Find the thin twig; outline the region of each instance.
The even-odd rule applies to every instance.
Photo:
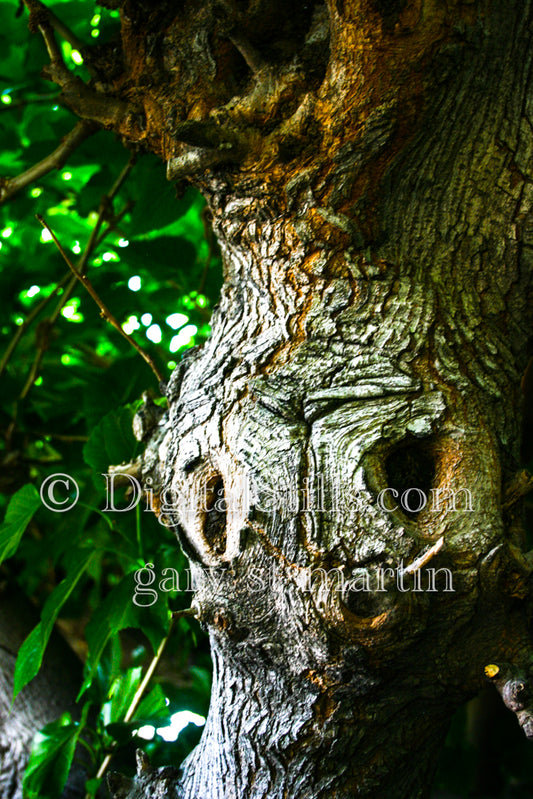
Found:
[[[19,400],[24,400],[27,396],[35,382],[38,376],[44,352],[48,348],[44,345],[42,343],[37,351],[29,373],[23,388],[19,396]],[[47,327],[47,334],[51,331],[52,327],[51,319],[48,319],[43,322]],[[16,413],[12,421],[16,422]],[[61,302],[64,303],[63,297]]]
[[[69,70],[63,58],[61,50],[56,40],[50,18],[49,11],[40,0],[23,0],[30,14],[30,29],[34,30],[37,27],[43,38],[51,63],[54,79],[60,86],[64,87],[75,80],[75,76]]]
[[[72,153],[90,136],[98,130],[98,126],[92,122],[81,120],[70,133],[66,135],[59,146],[48,156],[19,175],[13,178],[0,180],[0,205],[18,192],[39,179],[53,170],[62,168]]]
[[[77,282],[75,278],[70,275],[70,280],[67,282],[65,290],[51,315],[47,319],[42,321],[47,324],[48,332],[52,330],[59,317],[61,311],[70,298],[72,294]],[[25,384],[19,396],[20,401],[25,399],[37,379],[46,347],[41,344],[37,351]],[[16,413],[13,420],[16,421]]]
[[[43,227],[47,229],[67,265],[77,280],[79,280],[98,306],[100,309],[100,315],[119,332],[142,357],[160,382],[164,381],[163,373],[159,369],[151,357],[130,335],[125,332],[120,324],[99,296],[87,276],[81,272],[78,272],[59,240],[46,221],[42,216],[36,214],[36,217]]]
[[[67,273],[55,287],[52,292],[39,303],[27,316],[22,324],[18,327],[16,332],[4,353],[0,362],[0,376],[2,375],[10,360],[23,335],[33,322],[45,308],[62,287],[71,279]]]
[[[160,661],[173,630],[174,623],[172,620],[167,634],[161,642],[154,657],[151,662],[136,692],[124,717],[123,722],[128,723],[133,717],[148,685]],[[97,780],[101,779],[107,770],[113,756],[116,743],[114,743],[112,751],[108,753],[102,762],[96,776]],[[90,799],[90,794],[87,793],[85,799]]]
[[[85,274],[86,269],[89,257],[93,251],[105,238],[108,234],[111,226],[99,236],[102,226],[107,219],[113,200],[119,191],[129,175],[136,161],[136,156],[132,155],[108,193],[103,196],[100,202],[97,221],[91,233],[89,240],[79,261],[77,271],[82,274]]]
[[[34,431],[36,436],[40,436],[44,438],[51,438],[60,441],[68,443],[83,442],[87,442],[89,439],[89,437],[85,435],[79,435],[71,434],[73,435],[55,433],[39,431]]]
[[[40,24],[38,27],[43,39],[49,56],[53,65],[58,69],[63,72],[66,77],[70,77],[70,72],[67,67],[64,60],[60,49],[51,26]]]
[[[73,49],[80,51],[86,50],[87,44],[78,38],[70,28],[49,8],[40,0],[24,0],[29,12],[34,15],[38,21],[39,27],[44,26],[43,20],[46,16],[46,22],[61,38],[69,43]],[[49,53],[52,57],[50,49]]]
[[[58,20],[40,0],[23,0],[30,13],[30,29],[39,31],[43,38],[51,63],[43,68],[41,75],[64,89],[64,103],[80,117],[92,120],[107,128],[119,129],[132,110],[128,103],[104,93],[87,84],[67,66],[55,36],[54,25],[61,34],[66,34],[68,29]],[[94,78],[96,71],[90,60],[90,47],[83,47],[86,68]],[[69,39],[74,35],[68,33]]]
[[[102,197],[98,211],[98,218],[87,243],[77,265],[77,271],[82,272],[86,271],[88,260],[94,250],[107,235],[108,229],[100,236],[98,235],[104,222],[115,197],[125,181],[134,165],[137,156],[132,155],[108,193]],[[49,331],[53,328],[58,319],[62,309],[71,296],[77,283],[77,277],[71,276],[69,280],[67,275],[59,284],[58,288],[64,285],[68,279],[65,291],[47,321]],[[39,372],[44,354],[45,348],[40,346],[36,354],[26,381],[20,395],[19,400],[25,399],[34,384]],[[16,422],[18,407],[15,411],[11,424],[8,429],[7,441],[12,434]],[[14,350],[14,346],[7,360],[6,365]]]
[[[44,103],[52,103],[55,105],[62,105],[63,101],[60,93],[54,92],[17,99],[8,104],[2,104],[0,107],[0,113],[8,112],[28,105]]]
[[[124,205],[123,209],[114,216],[108,220],[108,228],[97,238],[95,246],[99,246],[107,236],[112,230],[116,230],[119,224],[127,213],[131,211],[134,205],[134,201],[129,200]]]
[[[44,3],[41,3],[42,7],[47,11],[50,24],[59,35],[63,39],[71,45],[73,49],[80,51],[85,50],[87,46],[87,44],[80,40],[61,19],[58,18],[55,12],[45,6]]]
[[[44,40],[49,56],[53,63],[61,63],[66,68],[58,45],[54,35],[54,29],[76,49],[84,46],[65,25],[40,0],[23,0],[30,14],[30,27],[32,27],[32,20],[36,24]],[[76,46],[71,42],[76,41]]]
[[[160,644],[157,651],[148,668],[140,684],[124,717],[124,722],[127,723],[132,719],[136,711],[144,693],[159,663],[165,648],[172,632],[173,626],[172,621],[169,630],[167,634]]]

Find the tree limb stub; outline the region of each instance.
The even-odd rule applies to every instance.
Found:
[[[505,704],[517,717],[519,723],[528,738],[533,740],[533,698],[531,678],[525,671],[509,664],[490,664],[485,667],[485,672],[500,694]]]

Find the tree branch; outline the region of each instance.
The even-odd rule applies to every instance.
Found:
[[[108,193],[104,195],[101,199],[98,211],[98,218],[95,226],[92,231],[88,242],[79,262],[77,271],[84,274],[86,269],[87,263],[90,256],[93,251],[105,238],[110,230],[116,223],[116,219],[122,217],[130,207],[128,202],[124,210],[109,220],[109,212],[112,206],[112,202],[129,175],[136,161],[136,156],[132,155]],[[109,221],[109,228],[100,234],[101,228],[105,221]]]
[[[62,35],[66,34],[69,40],[81,44],[68,29],[39,0],[23,0],[30,13],[30,29],[41,33],[51,61],[50,65],[42,69],[42,76],[61,86],[64,103],[83,119],[91,120],[109,128],[120,129],[125,121],[130,121],[130,127],[135,127],[132,121],[135,116],[127,113],[131,110],[128,103],[106,95],[86,85],[77,75],[70,71],[64,60],[54,34],[54,26]],[[89,58],[86,65],[90,72],[93,72]],[[87,53],[87,48],[83,47],[84,53]]]
[[[0,112],[4,113],[16,110],[15,109],[24,107],[28,105],[44,103],[52,103],[55,105],[61,105],[62,103],[61,94],[56,92],[47,93],[21,98],[22,99],[15,100],[8,105],[0,105]]]
[[[429,562],[433,557],[439,553],[443,546],[444,542],[444,537],[441,537],[427,552],[417,558],[413,562],[403,569],[404,574],[412,574],[419,570]]]
[[[56,285],[52,292],[39,303],[27,316],[22,325],[18,327],[16,332],[4,353],[0,362],[0,376],[2,375],[13,354],[19,342],[23,335],[33,322],[58,292],[69,280],[69,276],[65,275],[63,279]]]
[[[86,50],[87,45],[77,37],[63,21],[59,19],[53,11],[47,8],[48,18],[51,25],[57,33],[75,49],[79,51]],[[44,4],[40,4],[45,8]]]
[[[64,61],[61,51],[56,41],[52,24],[50,12],[40,0],[23,0],[30,14],[29,26],[32,31],[39,30],[43,38],[48,54],[55,69],[63,74],[63,81],[72,80],[74,76],[70,73]]]
[[[504,703],[516,716],[528,739],[533,739],[533,697],[531,676],[524,670],[513,664],[503,663],[496,664],[492,663],[485,667],[485,674],[491,681],[498,691]]]
[[[185,177],[199,173],[221,164],[235,162],[239,160],[237,153],[232,150],[219,150],[200,148],[191,149],[179,156],[171,158],[167,162],[167,179],[170,181],[175,181]]]
[[[135,156],[132,155],[108,193],[102,197],[98,211],[98,218],[78,263],[77,270],[82,273],[86,270],[89,257],[114,225],[117,217],[113,218],[107,231],[100,233],[103,224],[109,214],[109,210],[116,195],[127,178],[135,162]],[[51,299],[56,293],[58,289],[67,283],[65,291],[50,317],[46,321],[46,334],[50,331],[55,324],[63,307],[69,299],[77,282],[76,277],[66,275],[47,300]],[[45,349],[45,344],[41,343],[33,361],[29,374],[19,397],[19,401],[25,399],[32,387],[38,375]],[[24,332],[46,304],[44,300],[36,310],[31,312],[26,321],[22,326],[21,332],[14,337],[2,359],[0,373],[4,370]],[[18,410],[17,406],[6,435],[6,440],[10,439],[15,426]],[[118,216],[124,215],[122,211]]]
[[[56,59],[63,60],[53,34],[53,31],[57,32],[61,38],[69,43],[73,49],[80,51],[87,51],[87,45],[75,35],[67,25],[50,9],[40,0],[23,0],[30,13],[30,24],[36,25],[42,34],[50,56],[52,60]]]
[[[130,335],[125,332],[120,324],[99,296],[87,276],[77,270],[55,234],[41,215],[36,215],[36,217],[43,227],[48,230],[67,265],[77,280],[83,285],[100,309],[101,316],[117,330],[143,358],[157,378],[159,383],[164,381],[164,376],[151,357]]]
[[[0,179],[0,205],[18,192],[53,170],[62,168],[70,156],[82,143],[85,139],[92,135],[98,130],[98,126],[93,122],[82,120],[73,129],[70,133],[66,135],[59,146],[47,157],[16,177],[9,179]]]

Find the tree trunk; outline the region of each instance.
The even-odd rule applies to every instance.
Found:
[[[82,674],[82,665],[70,648],[57,632],[53,631],[41,671],[13,703],[13,677],[17,653],[23,641],[39,620],[37,612],[20,589],[11,585],[1,587],[0,618],[0,799],[22,799],[22,786],[24,773],[35,733],[47,724],[57,719],[62,713],[70,712],[75,719],[80,714],[76,699]],[[62,795],[63,799],[74,799],[85,796],[84,784],[87,777],[81,765],[76,762]]]
[[[533,735],[528,693],[531,558],[523,554],[519,467],[521,379],[527,365],[533,231],[531,170],[533,113],[531,92],[532,8],[530,0],[442,2],[438,0],[329,0],[327,7],[314,2],[221,2],[147,5],[129,0],[122,4],[123,70],[95,104],[51,68],[73,109],[164,156],[171,179],[192,179],[207,196],[224,257],[225,283],[209,342],[179,365],[166,389],[171,409],[146,452],[144,473],[163,489],[161,512],[178,530],[199,587],[194,600],[199,618],[210,630],[215,671],[211,709],[202,739],[177,778],[140,767],[134,795],[205,799],[317,799],[355,796],[389,799],[426,798],[449,720],[456,707],[484,686],[485,668],[529,735]]]

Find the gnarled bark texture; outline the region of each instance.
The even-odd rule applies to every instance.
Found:
[[[411,799],[427,796],[440,746],[453,710],[484,684],[486,667],[529,735],[533,734],[527,686],[529,678],[530,557],[526,556],[515,475],[519,466],[521,379],[527,364],[533,235],[531,160],[533,152],[532,36],[533,10],[530,0],[331,0],[321,2],[217,0],[205,3],[123,0],[121,48],[84,54],[97,76],[90,87],[81,87],[56,59],[49,71],[76,112],[163,156],[171,179],[194,181],[207,196],[224,257],[225,283],[209,342],[179,365],[166,389],[171,409],[147,449],[143,471],[169,493],[161,511],[178,530],[198,582],[195,604],[200,618],[210,629],[215,670],[212,704],[204,735],[178,777],[157,774],[141,763],[136,784],[116,794],[194,799],[314,799],[352,797]],[[49,34],[46,18],[33,10],[33,23]],[[410,510],[403,510],[398,500],[411,487]],[[454,508],[449,492],[458,490],[464,490]],[[416,512],[422,494],[431,500]]]

